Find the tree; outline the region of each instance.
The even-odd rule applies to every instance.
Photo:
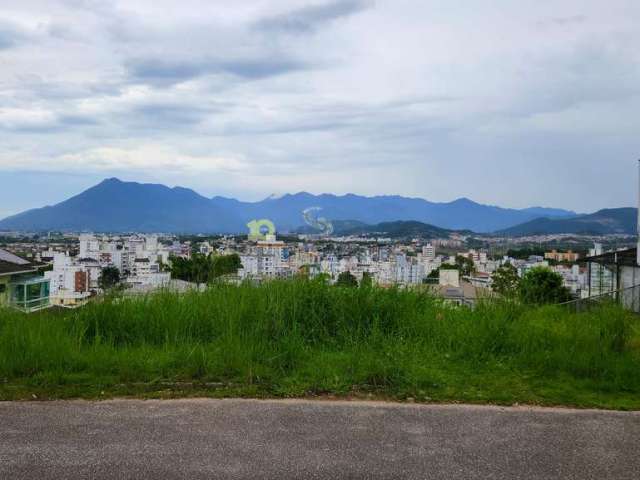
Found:
[[[562,276],[545,267],[535,267],[527,272],[520,281],[519,290],[520,299],[525,303],[530,304],[543,304],[560,303],[570,300],[570,292],[563,284]]]
[[[107,290],[114,287],[119,284],[120,280],[120,272],[116,267],[112,266],[108,266],[103,268],[99,281],[99,285],[103,290]]]
[[[297,273],[298,278],[305,279],[309,279],[310,275],[310,273],[311,265],[307,264],[300,266]]]
[[[493,281],[492,286],[494,291],[506,297],[512,297],[517,294],[520,281],[517,270],[514,266],[509,263],[505,263],[494,272],[492,276]]]
[[[191,282],[202,283],[209,283],[224,275],[235,274],[242,265],[240,257],[236,254],[218,256],[198,254],[193,255],[191,259],[187,259],[179,257],[172,258],[171,264],[171,272],[173,277],[179,279]]]
[[[468,276],[472,274],[475,270],[475,265],[472,259],[468,257],[459,255],[456,258],[456,265],[459,271],[461,276]]]
[[[357,279],[348,270],[339,274],[336,282],[336,286],[345,287],[357,287],[358,285]]]
[[[224,275],[235,274],[242,265],[240,257],[236,254],[232,254],[228,255],[225,255],[213,257],[212,262],[212,266],[211,279],[214,279]]]
[[[428,274],[426,278],[429,279],[437,279],[439,278],[439,274],[440,268],[435,268]]]
[[[360,284],[360,288],[371,288],[373,285],[373,277],[371,273],[369,272],[363,272],[363,276],[361,281]]]
[[[330,284],[331,276],[327,273],[320,273],[314,277],[312,281],[322,285],[326,285]]]

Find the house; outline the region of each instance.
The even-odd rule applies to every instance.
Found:
[[[8,306],[26,312],[32,312],[50,307],[49,296],[49,280],[37,274],[40,265],[31,262],[0,248],[0,306]]]
[[[473,307],[480,298],[484,298],[490,295],[489,289],[479,286],[475,286],[471,283],[465,280],[460,281],[459,271],[455,269],[445,269],[439,271],[439,283],[435,288],[436,293],[449,303],[460,306],[463,305]]]

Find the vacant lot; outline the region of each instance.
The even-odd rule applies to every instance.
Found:
[[[609,304],[588,313],[575,314],[558,307],[530,307],[504,302],[486,303],[473,310],[449,307],[425,292],[371,288],[339,288],[312,281],[275,281],[262,286],[214,285],[203,293],[176,294],[163,293],[143,298],[109,298],[75,311],[49,311],[29,316],[8,310],[0,311],[0,399],[85,397],[96,398],[120,395],[161,396],[310,396],[317,395],[360,396],[437,401],[554,404],[640,410],[640,323],[637,317]]]

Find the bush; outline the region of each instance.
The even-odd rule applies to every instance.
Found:
[[[569,301],[571,297],[569,290],[563,286],[563,280],[561,276],[547,268],[543,267],[537,267],[528,271],[523,277],[519,285],[519,294],[521,301],[527,304],[534,304],[538,305],[547,304],[556,304]]]
[[[102,269],[101,275],[99,281],[99,285],[103,290],[107,290],[112,288],[116,286],[120,283],[120,272],[115,266],[109,266]]]
[[[342,287],[357,287],[358,285],[357,279],[348,271],[346,271],[339,274],[335,285]]]

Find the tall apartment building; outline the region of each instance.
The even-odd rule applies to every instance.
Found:
[[[426,260],[431,260],[435,259],[436,255],[436,250],[434,246],[430,243],[428,244],[423,246],[422,249],[422,255],[425,259]]]

